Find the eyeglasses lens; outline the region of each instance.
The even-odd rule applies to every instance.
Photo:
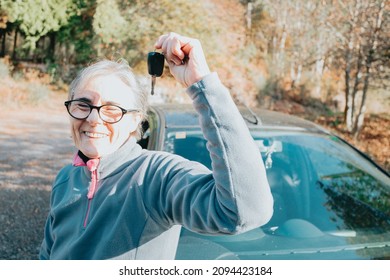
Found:
[[[68,104],[68,108],[69,114],[73,117],[77,119],[86,119],[89,115],[91,112],[93,107],[87,103],[82,101],[73,101]],[[99,108],[99,115],[102,120],[106,122],[113,123],[118,121],[122,118],[123,114],[122,109],[117,106],[113,105],[104,105],[100,107]]]

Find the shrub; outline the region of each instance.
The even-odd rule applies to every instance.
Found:
[[[37,105],[41,102],[45,101],[49,96],[51,92],[46,85],[44,85],[36,83],[31,83],[29,87],[28,93],[28,97],[26,101],[31,105]]]

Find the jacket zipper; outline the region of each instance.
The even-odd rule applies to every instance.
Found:
[[[88,199],[88,204],[86,214],[84,220],[83,227],[86,228],[88,221],[89,214],[90,210],[91,204],[92,199]]]
[[[91,182],[87,196],[88,202],[87,209],[84,220],[83,225],[83,226],[85,229],[88,223],[88,219],[89,217],[92,200],[96,192],[97,188],[98,179],[97,178],[97,165],[93,167],[95,168],[91,168]]]

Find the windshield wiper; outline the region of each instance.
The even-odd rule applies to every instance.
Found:
[[[249,251],[239,252],[238,255],[248,256],[247,257],[259,255],[266,256],[286,255],[297,254],[313,254],[332,253],[346,251],[352,251],[368,249],[390,248],[390,242],[379,242],[369,243],[355,244],[339,246],[327,247],[292,249],[271,250],[263,251]]]

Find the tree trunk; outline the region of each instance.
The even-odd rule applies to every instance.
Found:
[[[252,23],[252,16],[253,4],[252,2],[248,2],[247,5],[246,17],[247,29],[249,34],[251,33]]]
[[[364,117],[366,109],[366,100],[369,84],[371,73],[372,64],[374,60],[374,56],[377,48],[379,34],[382,30],[382,23],[383,23],[382,19],[384,11],[386,7],[385,2],[387,1],[381,1],[378,6],[378,11],[376,17],[375,26],[372,35],[370,39],[369,51],[365,62],[366,68],[366,72],[363,89],[362,99],[359,111],[353,132],[355,139],[358,136],[363,126],[364,121]]]
[[[356,114],[355,115],[356,108],[356,104],[357,92],[358,92],[362,74],[362,64],[363,56],[361,46],[359,45],[358,55],[357,62],[355,77],[354,85],[351,94],[352,99],[351,104],[351,114],[352,112],[351,118],[354,123],[356,122],[356,118],[355,120]]]
[[[50,43],[49,42],[48,57],[47,57],[50,61],[54,61],[55,51],[56,35],[56,33],[55,32],[51,32],[49,35]]]
[[[12,56],[12,60],[16,60],[16,51],[17,45],[18,33],[18,29],[16,26],[14,33],[14,40],[13,49]]]
[[[301,63],[300,63],[296,66],[295,62],[293,62],[292,64],[291,62],[290,70],[291,84],[291,88],[295,88],[296,85],[299,85],[302,75],[303,67]]]
[[[363,126],[366,109],[366,100],[369,83],[370,74],[371,66],[370,67],[371,62],[370,61],[366,68],[366,75],[364,81],[364,85],[363,89],[362,98],[358,115],[357,116],[353,131],[354,138],[357,138]]]
[[[1,48],[0,57],[4,57],[5,55],[6,39],[6,31],[4,28],[1,33],[2,33],[1,36]]]
[[[315,65],[315,81],[316,83],[313,92],[313,96],[316,98],[321,99],[322,85],[322,80],[325,62],[325,58],[324,57],[320,57],[322,58],[317,59]]]
[[[344,116],[345,114],[345,120],[347,131],[351,132],[353,129],[353,122],[352,115],[353,117],[352,106],[352,102],[353,98],[350,92],[348,90],[346,93],[346,106]]]
[[[346,102],[344,114],[344,120],[346,125],[347,131],[352,132],[353,128],[353,111],[354,97],[351,91],[350,86],[351,69],[353,50],[354,52],[354,31],[359,17],[361,4],[360,1],[355,1],[355,4],[351,13],[352,15],[349,31],[350,33],[347,48],[346,58],[345,79],[345,86]]]
[[[285,45],[287,37],[287,33],[285,28],[283,28],[279,46],[276,50],[277,51],[276,60],[277,65],[276,63],[277,75],[278,79],[280,79],[284,74],[285,56]]]
[[[352,118],[353,114],[352,109],[353,97],[351,93],[350,86],[351,58],[351,54],[349,49],[346,56],[345,81],[345,93],[346,101],[344,113],[344,120],[348,131],[351,132],[353,128],[353,120]]]

